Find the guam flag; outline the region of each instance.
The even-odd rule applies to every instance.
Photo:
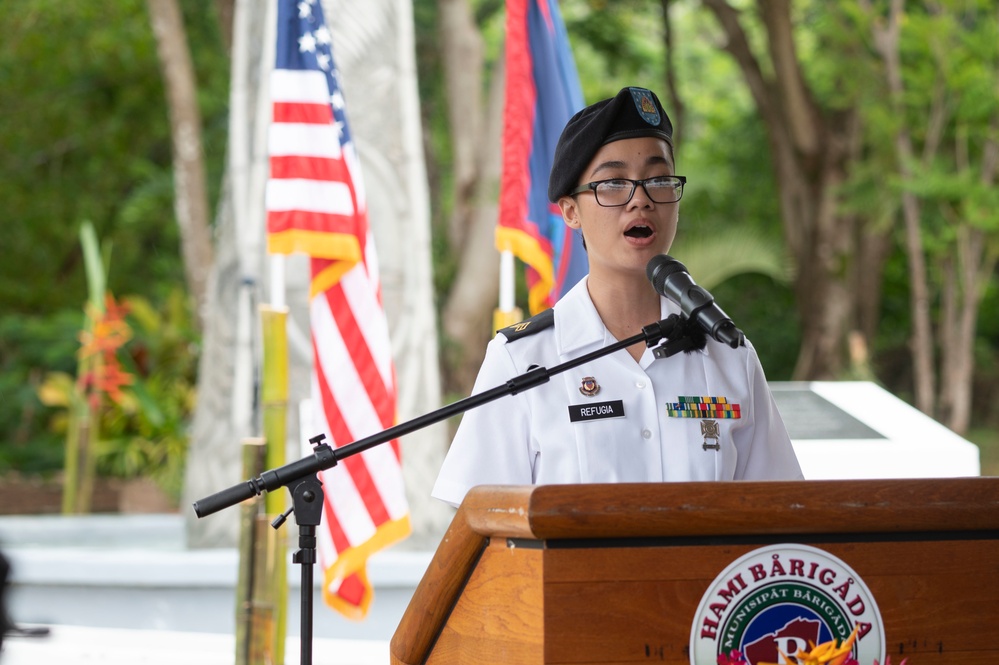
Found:
[[[569,118],[584,105],[578,77],[556,0],[507,0],[506,76],[501,185],[496,243],[499,251],[510,251],[527,265],[530,310],[532,314],[551,306],[587,272],[587,265],[581,239],[565,225],[557,206],[548,202],[546,189],[557,139]]]

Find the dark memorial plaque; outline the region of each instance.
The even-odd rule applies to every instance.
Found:
[[[814,439],[831,440],[886,439],[886,437],[837,406],[809,389],[806,384],[789,383],[785,384],[776,383],[771,385],[771,389],[781,415],[792,440],[805,440]]]

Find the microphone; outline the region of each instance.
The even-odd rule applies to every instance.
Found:
[[[715,302],[710,293],[695,283],[684,265],[669,255],[659,255],[652,258],[647,265],[646,273],[657,293],[667,298],[680,306],[683,316],[695,322],[712,338],[735,349],[744,343],[744,334]]]

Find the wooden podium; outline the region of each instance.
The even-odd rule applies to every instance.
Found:
[[[999,661],[999,478],[853,481],[734,482],[513,487],[480,487],[471,491],[454,518],[391,641],[391,663],[407,665],[449,663],[690,663],[689,646],[696,612],[711,583],[736,559],[766,545],[793,543],[820,549],[843,561],[867,584],[883,619],[885,653],[896,663],[907,657],[910,665],[992,665]]]

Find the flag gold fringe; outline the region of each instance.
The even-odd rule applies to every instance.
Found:
[[[268,235],[268,254],[291,254],[299,252],[320,258],[343,259],[355,264],[362,259],[360,245],[356,236],[352,234],[314,231],[299,229],[293,229]]]
[[[408,514],[402,518],[384,523],[378,528],[373,536],[363,543],[340,553],[336,561],[324,571],[323,596],[325,603],[349,619],[360,620],[366,616],[373,596],[372,588],[366,574],[366,562],[374,553],[403,539],[411,533],[411,524]],[[365,589],[360,606],[356,606],[335,595],[331,590],[331,585],[355,573],[357,573]]]
[[[546,301],[554,284],[554,269],[550,258],[543,250],[534,238],[520,230],[503,227],[496,227],[496,246],[501,251],[510,251],[518,258],[536,271],[539,277],[538,282],[531,287],[528,297],[530,313],[534,315],[547,308]]]
[[[522,310],[518,307],[514,307],[512,310],[505,311],[498,308],[494,310],[493,317],[493,329],[494,333],[501,329],[522,321],[524,317]]]

